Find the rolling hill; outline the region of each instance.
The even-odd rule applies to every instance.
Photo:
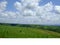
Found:
[[[18,25],[14,26],[15,25],[11,26],[13,25],[7,25],[9,24],[5,25],[3,24],[2,26],[0,23],[0,38],[60,38],[60,32],[58,31],[59,32],[55,31],[49,31],[51,30],[47,29],[46,28],[50,26],[45,26],[43,29],[43,26],[37,26],[37,27],[33,25],[24,25],[26,26],[22,25]],[[53,28],[56,29],[56,28],[57,27]],[[50,29],[51,29],[51,28],[50,27]],[[45,29],[44,29],[44,28],[45,28]]]

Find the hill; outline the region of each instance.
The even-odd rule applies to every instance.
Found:
[[[51,31],[46,29],[41,29],[44,27],[40,26],[40,28],[35,27],[35,25],[24,25],[26,26],[22,25],[15,25],[17,26],[5,25],[3,24],[2,26],[0,23],[0,38],[60,38],[60,33],[55,31]],[[32,26],[32,27],[31,28],[31,26]],[[46,28],[46,27],[45,26],[45,28]]]

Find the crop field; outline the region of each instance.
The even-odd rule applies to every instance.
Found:
[[[23,26],[21,25],[21,26],[20,25],[12,26],[11,25],[0,25],[0,38],[60,38],[60,32],[59,31],[56,31],[59,28],[55,27],[54,29],[56,29],[55,31],[54,30],[50,30],[45,28],[47,28],[46,26],[44,27],[45,29],[42,29],[42,27],[40,26],[40,29],[39,26],[36,27],[36,26],[31,25],[31,26],[28,27],[28,26]],[[31,26],[32,26],[32,27]],[[51,28],[50,29],[51,29]],[[57,28],[57,29],[56,28]],[[60,30],[60,29],[59,30]]]

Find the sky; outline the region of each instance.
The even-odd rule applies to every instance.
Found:
[[[24,24],[37,24],[42,25],[40,24],[45,25],[60,25],[60,0],[0,0],[0,23],[11,23]]]

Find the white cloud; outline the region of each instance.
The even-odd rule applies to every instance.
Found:
[[[6,9],[7,3],[5,0],[4,2],[0,2],[0,12],[4,11]]]
[[[49,2],[43,6],[39,6],[39,1],[41,0],[21,0],[19,3],[18,1],[14,3],[14,5],[18,11],[19,12],[6,11],[4,11],[6,8],[6,5],[7,4],[0,4],[1,5],[5,5],[5,6],[1,6],[5,8],[2,8],[0,10],[2,9],[3,11],[5,12],[0,13],[0,17],[6,18],[2,21],[3,23],[5,19],[6,21],[5,22],[11,23],[15,23],[28,24],[50,24],[48,25],[52,24],[52,25],[56,24],[60,24],[60,20],[59,22],[60,18],[60,14],[55,13],[53,10],[54,10],[60,13],[60,6],[57,6],[53,7],[55,6],[51,3],[53,2]]]
[[[7,11],[6,12],[2,12],[1,15],[2,18],[6,17],[7,18],[17,18],[18,14],[17,16],[17,12]]]
[[[53,10],[53,6],[52,2],[48,2],[50,3],[45,4],[43,7],[45,11],[52,11]]]
[[[55,14],[54,12],[52,12],[53,11],[53,8],[54,6],[53,6],[52,2],[50,2],[46,4],[44,6],[39,6],[39,0],[21,0],[21,2],[19,2],[20,4],[24,4],[22,5],[22,8],[25,8],[21,12],[23,13],[22,15],[24,15],[26,17],[26,20],[29,20],[32,19],[34,23],[37,22],[38,24],[40,23],[42,23],[42,24],[47,24],[47,23],[50,24],[51,23],[51,24],[55,24],[55,22],[59,21],[60,20],[60,18],[58,17],[58,14]],[[27,22],[30,22],[31,23],[30,21],[22,21],[27,23]],[[34,17],[35,16],[36,18],[33,18],[33,19],[31,17]],[[27,16],[30,16],[27,18]],[[18,10],[20,10],[20,8]],[[37,20],[34,20],[37,19]],[[17,6],[19,6],[17,5]],[[16,8],[18,8],[16,7]],[[37,20],[39,20],[37,21]],[[38,23],[38,22],[40,22]],[[34,22],[35,21],[35,22]]]
[[[37,14],[33,11],[28,9],[26,9],[25,11],[24,9],[23,16],[27,16],[25,17],[29,16],[33,16]]]
[[[39,3],[38,4],[39,0],[24,0],[22,4],[24,4],[22,5],[28,8],[33,8],[37,7]]]
[[[37,3],[41,0],[21,0],[21,3],[28,3],[26,4],[31,3]]]
[[[60,13],[60,6],[55,6],[55,10],[59,13]]]
[[[17,10],[22,11],[23,8],[21,3],[19,2],[17,2],[14,4]]]

